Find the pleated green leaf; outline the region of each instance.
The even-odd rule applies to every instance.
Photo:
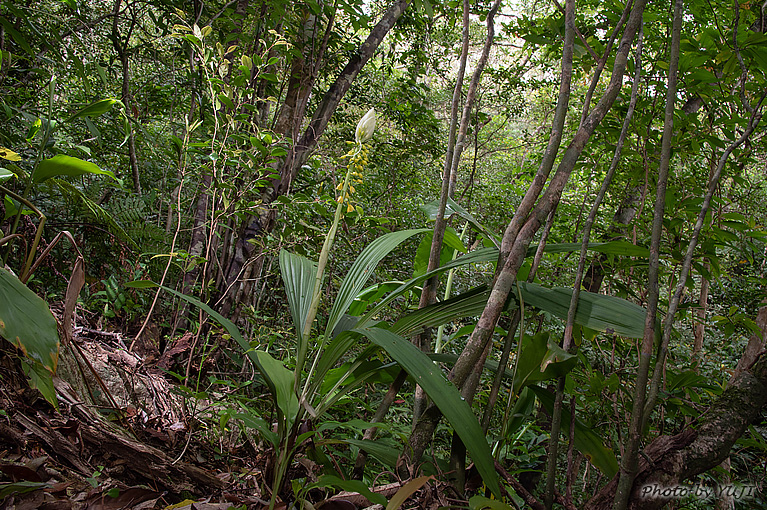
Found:
[[[298,413],[299,405],[294,386],[295,382],[294,374],[284,366],[282,362],[275,359],[269,353],[259,350],[252,351],[258,360],[257,365],[263,374],[271,380],[273,387],[273,393],[277,406],[281,412],[285,420],[285,426],[287,431],[292,426]]]
[[[642,307],[620,298],[582,291],[579,296],[579,302],[575,319],[575,323],[598,331],[612,333],[631,338],[639,338],[643,336],[646,312]],[[400,318],[390,329],[403,336],[409,336],[419,332],[428,327],[434,327],[463,318],[481,315],[490,293],[486,286],[481,286],[450,299],[415,311]],[[526,306],[533,306],[564,320],[566,319],[572,292],[570,288],[549,288],[534,284],[522,283],[520,286],[522,298]],[[510,294],[507,309],[517,306],[516,300],[517,292],[514,288]]]
[[[428,229],[413,229],[388,233],[374,240],[362,251],[353,264],[343,281],[330,312],[325,334],[329,337],[341,317],[349,308],[357,296],[363,289],[378,264],[382,259],[403,242],[413,236],[428,231]],[[285,275],[283,270],[283,279]]]
[[[500,488],[493,458],[484,433],[470,407],[464,400],[455,386],[446,380],[439,368],[425,354],[406,339],[389,331],[378,328],[362,328],[353,331],[363,334],[374,343],[380,346],[410,374],[438,407],[465,445],[485,483],[496,497],[500,498]]]
[[[443,245],[441,250],[440,267],[452,260],[454,251],[462,253],[466,253],[467,249],[454,229],[447,227],[444,233]],[[413,276],[419,276],[423,274],[427,271],[433,239],[433,232],[429,232],[422,240],[419,244],[413,262]]]
[[[241,420],[246,427],[253,429],[259,432],[261,436],[270,442],[275,447],[279,447],[279,437],[272,429],[269,423],[268,423],[253,412],[249,412],[247,413],[236,413],[232,415],[233,418]]]
[[[279,263],[291,314],[299,343],[303,337],[303,329],[311,303],[314,285],[317,273],[317,264],[305,257],[291,253],[285,250],[281,250],[279,256]]]
[[[613,255],[649,258],[649,249],[642,246],[638,246],[626,241],[613,241],[601,243],[589,243],[587,250],[600,253]],[[579,252],[581,248],[581,243],[552,243],[545,245],[544,252],[549,253],[558,253]],[[527,256],[533,256],[537,250],[538,244],[528,246]]]
[[[477,316],[481,314],[488,300],[489,292],[486,286],[481,286],[439,303],[422,308],[403,316],[393,324],[390,330],[402,336],[409,337],[422,331],[426,328],[439,326],[466,317]]]
[[[639,338],[643,337],[646,314],[645,309],[638,305],[617,297],[582,291],[579,296],[575,322],[594,330],[631,338]],[[572,288],[555,287],[549,288],[534,284],[519,282],[519,286],[522,291],[522,297],[526,305],[530,305],[550,313],[562,319],[566,319],[572,295]]]
[[[360,318],[359,327],[366,326],[370,324],[375,318],[390,302],[433,276],[439,275],[451,269],[468,265],[474,263],[486,263],[496,261],[498,256],[498,250],[494,248],[484,248],[476,250],[457,258],[449,263],[437,269],[405,282]]]

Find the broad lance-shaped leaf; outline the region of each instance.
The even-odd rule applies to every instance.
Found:
[[[267,375],[272,382],[274,395],[277,405],[284,417],[286,430],[289,430],[295,421],[299,410],[299,403],[295,392],[294,383],[295,379],[294,374],[283,365],[283,363],[273,358],[269,353],[259,350],[252,350],[258,360],[257,365],[264,374]]]
[[[57,367],[60,343],[56,321],[45,302],[7,270],[0,268],[0,335],[20,349],[27,357],[38,362],[47,368],[50,373],[55,373]]]
[[[576,318],[577,323],[599,331],[613,331],[619,335],[634,338],[643,337],[645,310],[637,305],[616,297],[586,292],[581,292]],[[494,248],[483,248],[466,254],[431,272],[412,279],[402,284],[359,319],[358,327],[367,326],[390,302],[432,276],[438,275],[450,269],[474,263],[496,262],[498,255],[498,250]],[[522,283],[520,287],[523,299],[526,303],[565,319],[573,289],[561,288],[550,289],[536,284]],[[438,307],[450,303],[447,307],[454,306],[463,308],[457,318],[480,314],[484,306],[478,298],[472,295],[470,303],[463,302],[459,297],[433,306]],[[442,318],[438,319],[433,310],[426,312],[420,310],[416,312],[433,321],[423,324],[430,327],[449,322],[449,312],[438,312]],[[612,245],[604,252],[609,253],[629,247]],[[402,325],[402,331],[416,326],[418,322],[414,318],[412,324]],[[612,243],[595,243],[595,249],[601,249]],[[509,305],[513,304],[517,291],[512,291]],[[444,322],[435,322],[444,318]]]
[[[377,301],[386,294],[395,290],[405,282],[402,281],[385,281],[370,286],[357,295],[347,312],[348,315],[357,316],[361,315],[371,304]]]
[[[342,316],[349,308],[354,300],[364,287],[378,264],[382,259],[403,242],[413,236],[428,231],[428,229],[413,229],[389,233],[374,240],[363,250],[352,265],[342,283],[330,312],[325,334],[329,336]]]
[[[108,98],[97,101],[86,106],[70,117],[67,121],[82,117],[86,117],[95,118],[111,110],[114,104],[122,104],[119,100],[112,98]]]
[[[576,323],[594,330],[631,338],[641,338],[644,333],[644,325],[646,314],[645,309],[640,306],[623,299],[611,296],[582,291],[579,296],[578,306],[576,312]],[[566,319],[572,294],[572,288],[556,287],[548,288],[535,284],[520,282],[518,284],[522,292],[522,297],[526,305],[530,305],[550,313],[562,319]]]
[[[466,254],[441,267],[405,282],[360,318],[359,327],[368,325],[390,302],[429,278],[433,276],[439,275],[453,268],[460,267],[474,263],[486,263],[496,261],[498,256],[498,250],[494,248],[482,248]]]
[[[35,183],[40,183],[52,177],[67,176],[78,176],[86,174],[95,174],[106,175],[117,180],[113,172],[100,169],[96,164],[72,157],[60,154],[48,159],[41,161],[34,173],[33,179]]]
[[[645,247],[635,245],[626,241],[619,240],[601,243],[589,243],[587,249],[595,252],[612,255],[649,258],[649,249]],[[581,248],[581,243],[547,243],[544,248],[544,253],[561,253],[578,252]],[[528,246],[526,256],[532,256],[537,252],[538,244]]]
[[[298,400],[293,389],[294,375],[279,361],[274,359],[268,352],[254,350],[241,334],[236,326],[232,322],[216,312],[206,304],[195,298],[148,280],[142,280],[126,283],[126,287],[143,289],[159,287],[183,300],[200,308],[221,324],[247,355],[260,371],[278,406],[288,422],[296,417],[293,411],[298,409]]]
[[[52,380],[52,374],[56,371],[58,360],[60,343],[57,324],[46,303],[6,269],[0,268],[0,335],[13,344],[30,359],[22,365],[32,387],[39,390],[50,404],[57,408],[56,395]]]
[[[581,291],[575,319],[575,323],[595,330],[613,333],[632,338],[642,338],[644,330],[645,309],[621,298]],[[404,336],[415,334],[427,327],[435,327],[461,318],[477,316],[482,313],[490,292],[485,286],[481,286],[442,302],[415,311],[402,317],[391,327],[392,331]],[[519,289],[526,306],[534,306],[566,321],[572,288],[548,288],[535,284],[522,283]],[[506,309],[516,308],[517,291],[512,289]]]
[[[378,328],[362,328],[354,331],[364,335],[371,341],[381,347],[411,375],[437,406],[463,442],[484,482],[497,498],[501,497],[499,484],[493,458],[484,433],[470,407],[461,396],[456,387],[446,380],[439,368],[425,354],[406,339],[389,331]]]
[[[305,257],[291,253],[285,250],[281,250],[279,256],[280,269],[286,292],[290,311],[292,316],[298,339],[303,339],[303,329],[311,303],[314,285],[317,273],[317,264]]]
[[[324,348],[315,373],[317,380],[321,381],[325,375],[354,344],[357,340],[356,335],[349,334],[348,330],[354,327],[363,327],[371,325],[380,311],[396,298],[411,290],[420,283],[433,276],[438,275],[455,267],[459,267],[473,263],[486,263],[497,259],[497,250],[493,248],[486,248],[473,251],[452,261],[444,266],[406,282],[401,285],[359,319],[350,317],[344,323],[346,330],[340,327],[334,332],[332,341]],[[320,384],[313,380],[312,384],[315,388]]]

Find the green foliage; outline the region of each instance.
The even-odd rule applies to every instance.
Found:
[[[122,286],[127,279],[159,278],[169,261],[165,285],[174,296],[202,307],[227,330],[220,346],[225,355],[213,360],[225,373],[248,357],[260,369],[252,381],[242,382],[211,430],[232,431],[233,417],[278,450],[287,437],[306,439],[296,428],[308,417],[316,427],[372,413],[402,363],[365,340],[354,329],[404,337],[443,325],[450,338],[442,362],[454,360],[484,307],[498,256],[499,238],[533,180],[550,134],[551,109],[557,95],[564,26],[562,10],[550,4],[521,4],[497,26],[493,60],[480,83],[448,216],[471,225],[463,242],[449,229],[439,270],[425,274],[431,234],[415,240],[408,234],[424,225],[419,209],[435,219],[461,35],[459,3],[418,1],[405,12],[383,47],[355,77],[308,162],[290,176],[283,167],[324,95],[388,4],[355,0],[332,2],[274,0],[263,11],[260,3],[206,3],[200,11],[166,2],[126,9],[114,18],[111,4],[44,1],[27,5],[0,0],[0,24],[4,35],[0,71],[0,182],[4,187],[0,210],[0,256],[22,276],[55,230],[70,229],[86,254],[89,288],[84,304],[116,328],[131,328],[151,301]],[[524,303],[522,346],[512,345],[511,367],[498,367],[498,351],[507,325],[502,318],[480,381],[477,409],[486,403],[489,374],[501,369],[506,376],[500,392],[512,392],[509,413],[493,408],[486,442],[497,439],[499,460],[520,471],[536,470],[548,434],[537,422],[533,384],[567,373],[566,399],[575,397],[577,446],[606,474],[614,465],[602,449],[616,444],[634,390],[637,356],[630,341],[643,335],[650,222],[659,155],[668,63],[669,6],[651,3],[645,15],[645,64],[635,113],[616,177],[594,224],[587,264],[599,293],[582,292],[576,318],[577,357],[557,347],[569,304],[585,217],[606,172],[629,102],[627,85],[585,148],[557,207],[535,281],[512,290],[509,311]],[[660,414],[650,416],[647,438],[679,431],[715,398],[756,327],[754,317],[764,298],[766,182],[763,170],[765,136],[756,136],[730,155],[704,226],[673,333]],[[741,135],[765,86],[767,60],[762,5],[694,2],[686,6],[672,160],[661,246],[661,317],[665,311],[711,175],[724,149]],[[589,1],[576,7],[577,40],[565,140],[578,129],[589,83],[624,8],[620,4]],[[337,222],[340,241],[317,286],[317,265],[344,169],[339,162],[356,121],[373,104],[380,113],[375,143],[351,210]],[[410,431],[411,373],[381,445],[356,438],[362,429],[338,428],[332,444],[342,471],[358,447],[394,469],[396,450]],[[67,254],[55,247],[30,285],[53,300],[59,297]],[[412,309],[425,279],[453,271],[455,295],[421,311]],[[733,457],[733,478],[754,476],[749,468],[764,460],[762,425]],[[470,47],[482,44],[487,2],[471,6]],[[127,190],[121,182],[132,177],[129,137],[132,133],[142,195]],[[316,290],[335,299],[316,303],[320,334],[311,336],[310,311]],[[25,369],[43,390],[50,367],[26,363]],[[160,299],[154,314],[169,324],[177,303]],[[693,326],[705,325],[702,351],[693,355]],[[472,496],[471,508],[505,508],[504,503]],[[595,87],[598,98],[614,60],[614,48]],[[273,396],[273,409],[253,395],[265,384]],[[123,96],[120,45],[127,56],[127,95]],[[698,303],[705,278],[712,288],[705,310]],[[435,365],[429,365],[436,389],[447,383]],[[341,475],[328,459],[317,461],[328,474]],[[582,496],[597,488],[593,477],[585,476]],[[205,388],[190,387],[187,394],[202,398]],[[444,454],[442,436],[435,443],[435,457]],[[282,461],[306,445],[297,440]],[[14,296],[6,296],[0,306],[13,307]],[[518,276],[527,277],[529,261]]]
[[[102,170],[95,164],[81,160],[81,159],[59,154],[51,158],[41,161],[33,175],[33,181],[36,185],[52,177],[65,176],[75,177],[86,174],[100,174],[109,176],[115,178],[114,174],[108,170]]]
[[[407,340],[386,330],[375,328],[364,328],[355,330],[386,350],[417,382],[431,398],[460,437],[470,454],[484,482],[496,497],[500,497],[500,489],[491,453],[485,437],[473,412],[455,387],[445,379],[436,366],[424,353]]]
[[[47,304],[7,270],[0,268],[0,335],[17,347],[28,359],[25,369],[33,387],[39,389],[47,400],[55,407],[58,405],[52,383],[52,375],[57,369],[60,342],[58,334],[57,324]]]

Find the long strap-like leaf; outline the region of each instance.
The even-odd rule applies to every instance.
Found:
[[[344,279],[331,309],[325,333],[328,339],[337,323],[350,307],[356,297],[362,290],[378,264],[381,260],[404,241],[417,234],[427,232],[429,229],[413,229],[388,233],[376,239],[363,250],[355,261]]]
[[[378,328],[362,328],[354,331],[364,335],[374,343],[380,346],[412,376],[434,402],[464,443],[485,483],[497,498],[501,497],[499,484],[493,458],[485,436],[476,417],[455,386],[444,377],[439,368],[425,354],[406,339],[389,331]]]

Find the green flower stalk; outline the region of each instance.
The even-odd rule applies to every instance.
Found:
[[[367,163],[368,148],[363,143],[372,137],[376,122],[376,113],[372,107],[359,122],[356,129],[354,147],[341,159],[348,159],[347,170],[343,183],[339,185],[340,193],[337,199],[337,206],[333,222],[324,242],[322,250],[318,261],[317,272],[310,306],[303,329],[303,335],[302,344],[307,346],[311,328],[317,312],[321,295],[321,286],[330,251],[342,216],[344,212],[352,212],[354,208],[351,203],[351,195],[355,190],[351,183],[362,183],[362,171]],[[303,366],[307,352],[300,352],[297,359],[298,367]],[[296,370],[296,384],[298,380],[300,370]],[[309,379],[314,368],[312,367]]]

